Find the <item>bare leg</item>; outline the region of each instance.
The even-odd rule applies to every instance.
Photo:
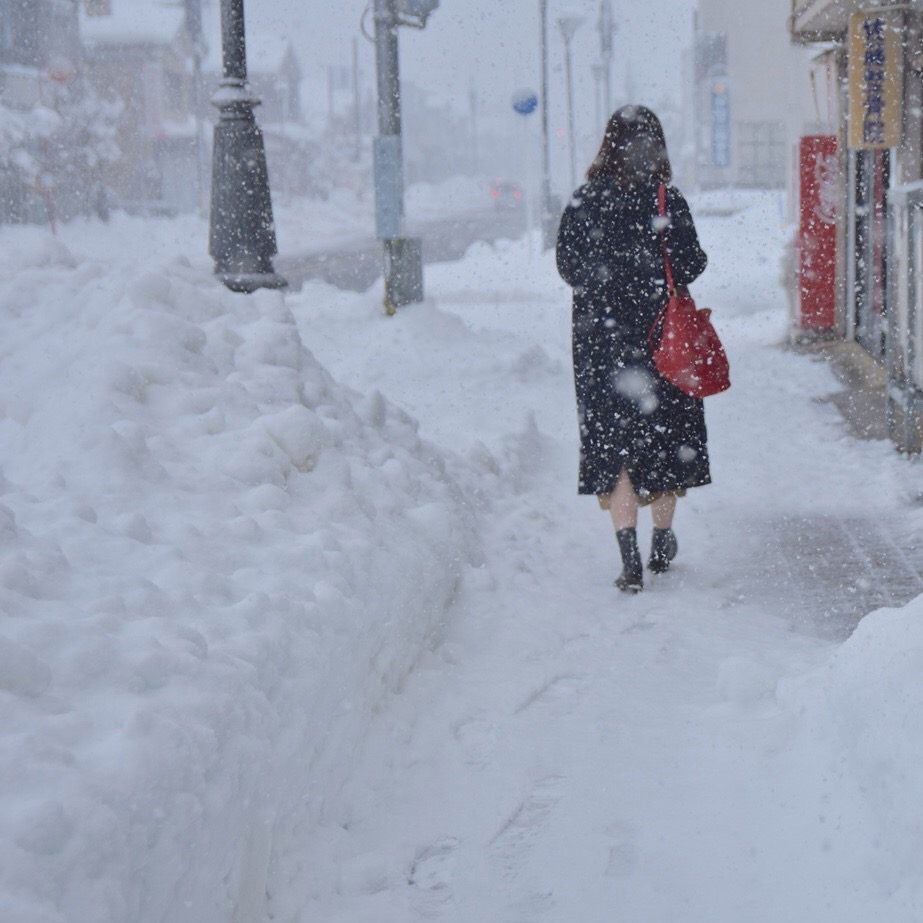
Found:
[[[626,469],[624,467],[618,477],[615,487],[609,496],[609,509],[613,524],[616,532],[626,528],[636,528],[637,523],[638,501]]]
[[[651,510],[654,528],[663,529],[671,528],[676,505],[677,497],[674,495],[664,495],[651,503]]]

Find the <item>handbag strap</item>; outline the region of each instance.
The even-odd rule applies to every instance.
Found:
[[[670,300],[668,299],[660,310],[656,316],[649,329],[647,337],[648,343],[652,351],[655,349],[654,338],[658,327],[664,319],[666,314],[667,309]]]
[[[666,246],[665,233],[665,222],[662,222],[663,226],[658,230],[661,237],[661,244],[667,288],[669,294],[675,294],[675,289],[671,267]],[[658,189],[658,214],[661,219],[666,218],[666,187],[664,183],[660,183]]]
[[[664,319],[671,297],[675,295],[672,272],[666,247],[665,227],[658,230],[661,240],[661,244],[668,295],[669,296],[655,318],[648,331],[648,343],[652,350],[654,349],[654,340],[655,332]],[[660,218],[666,218],[666,184],[660,183],[658,189],[658,214]]]

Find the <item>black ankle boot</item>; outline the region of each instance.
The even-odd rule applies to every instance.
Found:
[[[661,574],[668,570],[670,563],[677,554],[678,546],[675,534],[671,528],[664,529],[654,528],[650,556],[648,563],[648,568],[652,573]]]
[[[620,575],[615,581],[615,585],[622,591],[635,593],[643,590],[642,564],[637,542],[636,528],[626,528],[616,532],[617,539],[623,564],[623,569]]]

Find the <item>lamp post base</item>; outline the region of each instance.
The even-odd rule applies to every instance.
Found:
[[[422,243],[419,238],[392,238],[383,240],[385,295],[384,303],[387,315],[393,315],[398,307],[423,301],[423,278]]]
[[[214,129],[209,251],[215,262],[215,276],[233,291],[250,293],[261,287],[280,288],[286,283],[274,270],[272,259],[277,250],[263,136],[255,121],[252,108],[258,101],[251,96],[242,79],[225,78],[213,100],[220,110],[219,120]]]

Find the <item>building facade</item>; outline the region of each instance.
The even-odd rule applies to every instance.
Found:
[[[80,98],[80,47],[76,4],[71,0],[0,0],[0,223],[43,220],[57,209],[66,214],[80,211],[86,190],[72,183],[55,190],[50,181],[56,170],[55,129],[59,126],[65,129],[68,112]]]
[[[120,155],[107,171],[107,185],[114,204],[130,211],[167,212],[180,211],[195,203],[197,160],[192,44],[187,30],[183,4],[154,4],[138,0],[95,1],[81,5],[80,23],[87,80],[99,95],[120,107],[117,138]]]
[[[205,207],[210,183],[211,140],[217,111],[210,103],[222,76],[220,6],[217,0],[187,0],[175,3],[153,3],[148,0],[83,0],[80,12],[80,29],[87,80],[99,95],[119,105],[118,134],[119,158],[107,169],[107,185],[114,205],[134,212],[171,214]],[[249,81],[261,104],[257,114],[265,136],[271,178],[278,176],[285,191],[302,192],[303,158],[299,156],[304,145],[301,97],[302,70],[289,40],[248,35]]]
[[[792,150],[799,136],[813,129],[818,116],[810,98],[804,91],[810,67],[810,53],[790,44],[787,27],[788,0],[764,0],[758,3],[742,3],[738,0],[699,0],[691,52],[687,60],[688,99],[684,108],[691,120],[686,130],[688,156],[693,161],[683,166],[699,188],[726,187],[786,188],[791,174]]]
[[[830,115],[827,130],[835,140],[836,162],[833,187],[836,230],[834,310],[830,333],[837,338],[858,345],[881,367],[885,376],[887,428],[899,449],[920,451],[923,402],[923,310],[920,283],[923,261],[920,231],[923,206],[921,150],[923,146],[923,4],[920,0],[899,4],[862,0],[792,0],[790,26],[792,42],[818,49],[813,85]]]

